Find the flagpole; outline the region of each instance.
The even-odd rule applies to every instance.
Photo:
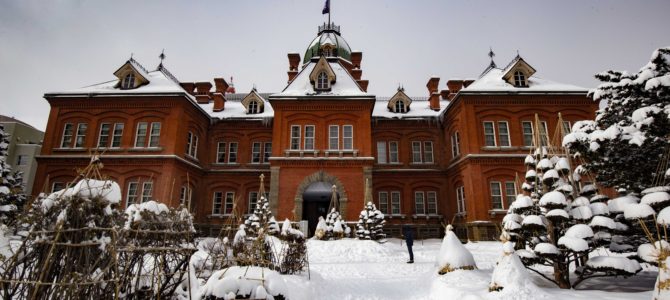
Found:
[[[328,5],[329,3],[328,12],[329,17],[328,21],[328,25],[330,28],[331,20],[331,7],[329,2]]]

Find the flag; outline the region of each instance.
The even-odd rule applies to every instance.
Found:
[[[330,1],[328,0],[326,0],[324,7],[322,11],[322,14],[329,14],[330,12]]]

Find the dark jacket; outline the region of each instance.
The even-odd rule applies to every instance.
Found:
[[[408,226],[403,226],[403,232],[405,239],[406,243],[408,246],[412,246],[413,245],[414,237],[414,233],[412,229]]]

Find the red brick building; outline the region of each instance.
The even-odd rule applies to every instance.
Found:
[[[91,151],[102,152],[105,172],[124,188],[124,204],[154,199],[175,206],[184,203],[190,206],[201,229],[207,233],[216,232],[229,216],[235,202],[240,213],[246,213],[259,196],[259,177],[262,173],[272,209],[279,219],[308,220],[313,226],[318,215],[325,215],[331,195],[331,186],[336,186],[341,214],[349,221],[356,221],[364,203],[366,182],[370,182],[373,200],[386,216],[389,234],[397,234],[400,224],[416,224],[421,237],[438,236],[443,224],[453,223],[472,239],[492,238],[495,233],[495,226],[518,190],[514,176],[526,172],[522,162],[532,143],[535,114],[539,115],[543,135],[548,137],[555,129],[559,111],[567,123],[592,118],[598,105],[586,97],[585,89],[542,79],[534,75],[535,69],[518,56],[504,68],[497,68],[493,62],[477,80],[448,80],[445,90],[439,90],[439,78],[428,79],[426,97],[410,97],[400,88],[390,97],[380,97],[367,93],[368,81],[362,78],[362,52],[352,52],[340,33],[339,25],[322,25],[301,61],[300,54],[289,53],[288,85],[279,93],[237,93],[223,78],[214,78],[213,82],[180,82],[161,64],[153,71],[148,71],[132,58],[113,73],[117,79],[75,90],[44,94],[51,108],[33,193],[61,188],[74,177],[73,169],[87,165]]]

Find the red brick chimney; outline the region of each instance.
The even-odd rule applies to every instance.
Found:
[[[196,101],[201,104],[206,104],[207,102],[208,104],[211,99],[210,95],[209,95],[212,84],[209,82],[197,82],[195,83],[196,89]]]
[[[369,82],[368,80],[357,80],[357,82],[361,88],[362,88],[364,92],[367,92],[367,90]]]
[[[219,92],[216,92],[212,94],[212,98],[214,103],[213,111],[215,112],[219,112],[224,110],[225,102],[226,102],[224,94]]]
[[[226,92],[229,86],[229,84],[222,78],[214,78],[215,88],[215,92],[218,93],[222,93],[222,94]]]
[[[362,52],[357,51],[355,52],[351,52],[351,61],[353,65],[354,69],[360,69],[360,64],[362,60]]]
[[[431,77],[428,82],[426,86],[429,92],[429,105],[430,109],[435,110],[439,110],[440,108],[440,104],[439,102],[440,98],[440,94],[438,91],[439,81],[440,81],[439,77]]]
[[[187,92],[192,95],[194,95],[195,83],[191,82],[180,82],[181,87]]]
[[[466,88],[476,80],[472,79],[467,79],[465,80],[464,80],[463,84],[463,88]]]
[[[354,69],[350,71],[352,76],[355,80],[360,80],[362,76],[362,70],[360,69]]]
[[[457,93],[463,88],[464,82],[463,80],[456,79],[452,79],[447,82],[447,86],[449,91],[449,96],[448,96],[450,100],[454,98]]]
[[[300,62],[300,55],[297,53],[288,53],[289,67],[289,71],[287,72],[288,76],[288,82],[291,82],[295,77],[298,73],[298,69]]]
[[[441,99],[444,100],[448,100],[449,98],[449,90],[441,90],[440,93]]]

